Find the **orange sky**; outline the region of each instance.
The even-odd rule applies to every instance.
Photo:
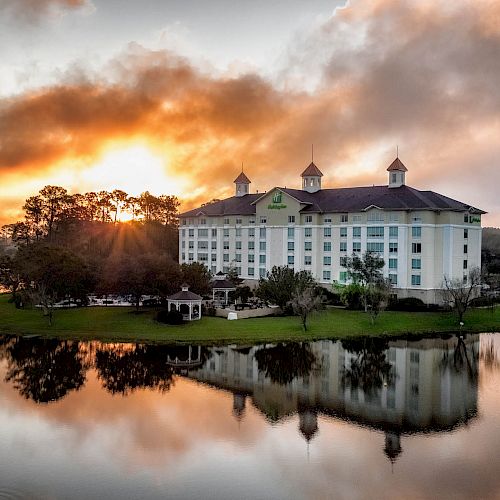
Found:
[[[325,174],[325,188],[386,183],[386,169],[399,145],[400,157],[409,169],[407,183],[419,189],[431,189],[486,210],[484,225],[500,226],[500,167],[500,90],[500,7],[492,0],[462,0],[451,2],[377,0],[353,0],[301,34],[292,33],[279,67],[265,72],[256,67],[223,71],[175,52],[175,48],[158,49],[133,41],[99,62],[97,71],[79,59],[60,70],[50,82],[0,94],[0,224],[17,219],[24,199],[48,184],[64,185],[72,192],[120,188],[134,194],[144,191],[179,195],[184,207],[232,194],[233,182],[243,161],[254,190],[264,191],[275,185],[299,186],[299,175],[310,159],[310,144],[315,144],[315,161]],[[88,1],[47,1],[43,4],[76,9]],[[95,9],[79,22],[88,22],[100,15],[99,2],[94,2]]]

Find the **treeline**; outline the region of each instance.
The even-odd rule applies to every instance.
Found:
[[[155,196],[146,191],[137,197],[130,196],[124,191],[117,189],[110,191],[90,192],[83,194],[69,194],[65,188],[57,186],[46,186],[36,195],[28,198],[23,206],[24,214],[24,220],[2,226],[2,235],[4,239],[10,239],[15,242],[27,244],[44,239],[51,241],[67,226],[76,222],[116,224],[125,216],[127,220],[142,222],[155,222],[168,226],[175,226],[177,222],[177,211],[180,203],[177,197],[169,195]]]
[[[134,198],[119,190],[98,193],[70,194],[62,187],[46,186],[38,194],[27,199],[23,207],[24,219],[2,227],[3,245],[0,249],[0,287],[10,291],[17,306],[40,305],[50,321],[53,306],[56,302],[70,298],[85,306],[89,294],[109,295],[116,294],[127,296],[138,305],[143,295],[166,296],[178,290],[181,283],[187,281],[196,293],[207,293],[209,275],[205,267],[198,264],[178,266],[178,234],[177,213],[179,202],[174,195],[152,196],[148,191]],[[128,221],[120,222],[126,213]]]

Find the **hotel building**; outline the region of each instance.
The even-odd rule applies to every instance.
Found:
[[[210,202],[180,215],[179,236],[179,263],[201,262],[214,273],[227,271],[230,266],[235,266],[241,278],[251,285],[275,266],[290,266],[296,271],[307,270],[326,288],[334,282],[344,283],[348,280],[345,265],[346,257],[369,250],[380,254],[385,261],[384,274],[392,283],[398,297],[417,297],[428,303],[440,303],[444,277],[466,281],[470,269],[481,265],[481,216],[484,211],[432,191],[421,191],[406,185],[407,168],[397,157],[388,168],[388,184],[380,186],[322,189],[322,173],[313,162],[302,173],[302,189],[275,187],[264,193],[250,193],[250,179],[242,172],[234,181],[236,188],[235,196]]]

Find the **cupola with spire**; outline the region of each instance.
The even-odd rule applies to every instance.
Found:
[[[301,173],[302,181],[302,186],[303,190],[311,193],[315,193],[321,189],[321,178],[323,175],[319,168],[315,165],[314,160],[314,151],[312,145],[311,150],[311,162],[305,170]]]
[[[389,173],[389,179],[388,188],[397,188],[405,185],[405,174],[408,170],[404,164],[401,161],[398,156],[396,158],[387,169]]]
[[[236,186],[236,194],[235,192],[236,197],[240,197],[249,194],[249,186],[251,182],[248,177],[247,177],[243,171],[243,166],[241,172],[238,176],[234,181],[234,182]]]

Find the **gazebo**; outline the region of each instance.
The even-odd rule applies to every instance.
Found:
[[[229,301],[229,293],[236,291],[236,286],[230,281],[226,279],[226,275],[219,271],[216,275],[215,279],[212,283],[213,298],[213,302],[216,302],[216,295],[218,296],[217,302],[221,303],[224,305],[228,305]],[[224,298],[220,297],[223,293]]]
[[[201,319],[201,309],[202,297],[194,293],[189,291],[189,286],[185,283],[181,285],[181,291],[167,297],[168,309],[170,311],[180,311],[183,315],[183,320],[190,321]]]

